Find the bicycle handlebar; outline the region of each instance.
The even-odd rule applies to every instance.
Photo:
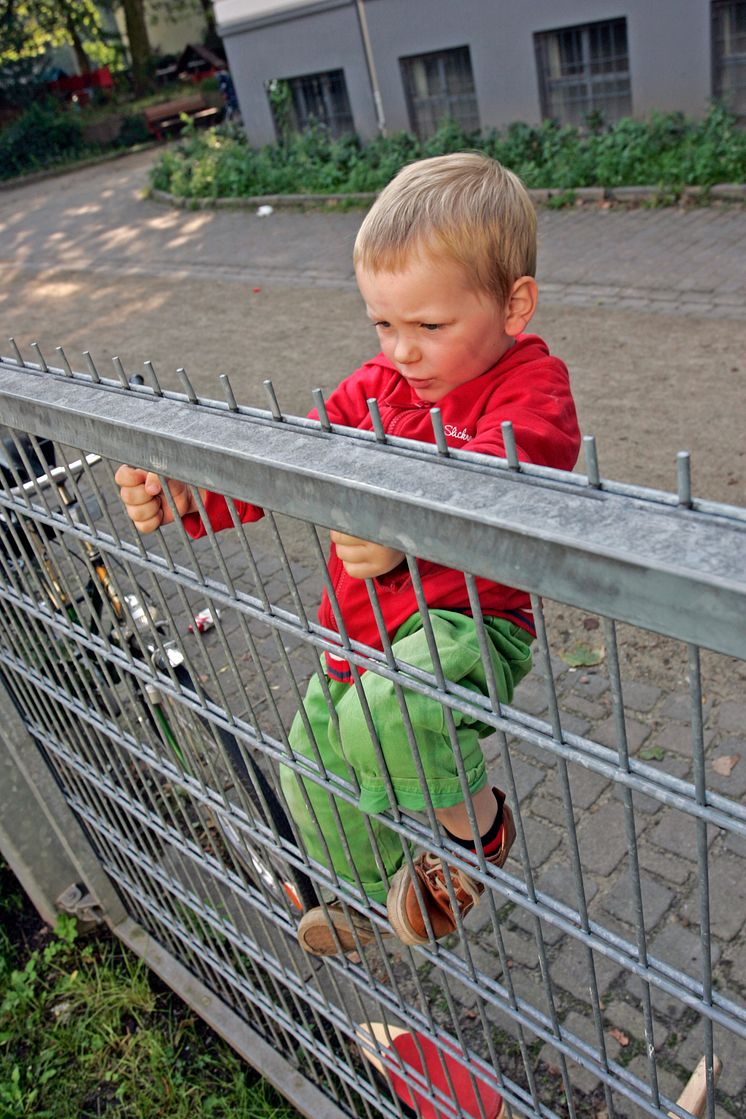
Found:
[[[94,466],[100,461],[102,456],[94,454],[88,454],[82,459],[75,460],[67,466],[54,467],[49,473],[45,473],[18,486],[9,487],[8,492],[14,496],[18,496],[22,493],[44,491],[52,486],[61,487],[69,476],[75,480],[82,474],[86,466]]]

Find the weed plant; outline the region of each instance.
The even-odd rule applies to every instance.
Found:
[[[565,192],[588,186],[652,185],[658,187],[663,198],[678,198],[684,185],[710,186],[719,182],[746,182],[746,134],[723,107],[715,104],[703,120],[690,119],[679,113],[654,113],[645,122],[626,118],[606,128],[598,117],[582,129],[548,120],[537,126],[516,122],[503,131],[467,134],[451,121],[445,121],[434,136],[423,142],[403,132],[364,145],[354,134],[334,139],[317,123],[300,134],[286,134],[282,142],[253,149],[241,131],[231,125],[200,132],[188,124],[179,143],[164,150],[151,172],[151,186],[184,198],[235,198],[271,194],[372,192],[380,190],[403,164],[417,158],[460,150],[484,150],[520,175],[527,186]]]
[[[43,926],[19,890],[11,873],[0,863],[0,1116],[4,1119],[84,1119],[107,1115],[117,1119],[295,1119],[297,1115],[182,1003],[150,975],[144,965],[108,936],[79,940],[73,918],[61,916],[53,933]]]

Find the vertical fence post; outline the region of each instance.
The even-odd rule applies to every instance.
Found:
[[[73,886],[78,886],[81,900],[89,896],[101,910],[101,916],[114,924],[122,920],[127,914],[118,895],[101,867],[88,838],[73,814],[38,747],[24,725],[2,675],[0,673],[0,851],[44,921],[53,925],[61,909],[58,899]]]

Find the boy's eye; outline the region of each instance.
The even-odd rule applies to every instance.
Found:
[[[430,331],[435,331],[440,328],[441,324],[427,323],[420,324],[423,329]]]
[[[378,321],[374,322],[374,326],[378,329],[384,329],[390,327],[390,322],[383,320]]]

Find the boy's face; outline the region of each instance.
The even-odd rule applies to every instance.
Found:
[[[421,400],[435,404],[455,388],[479,376],[492,367],[512,344],[513,338],[505,332],[507,308],[501,307],[485,292],[477,292],[468,286],[465,271],[455,262],[425,258],[412,258],[404,270],[392,272],[357,269],[357,281],[371,320],[375,324],[382,350]]]

